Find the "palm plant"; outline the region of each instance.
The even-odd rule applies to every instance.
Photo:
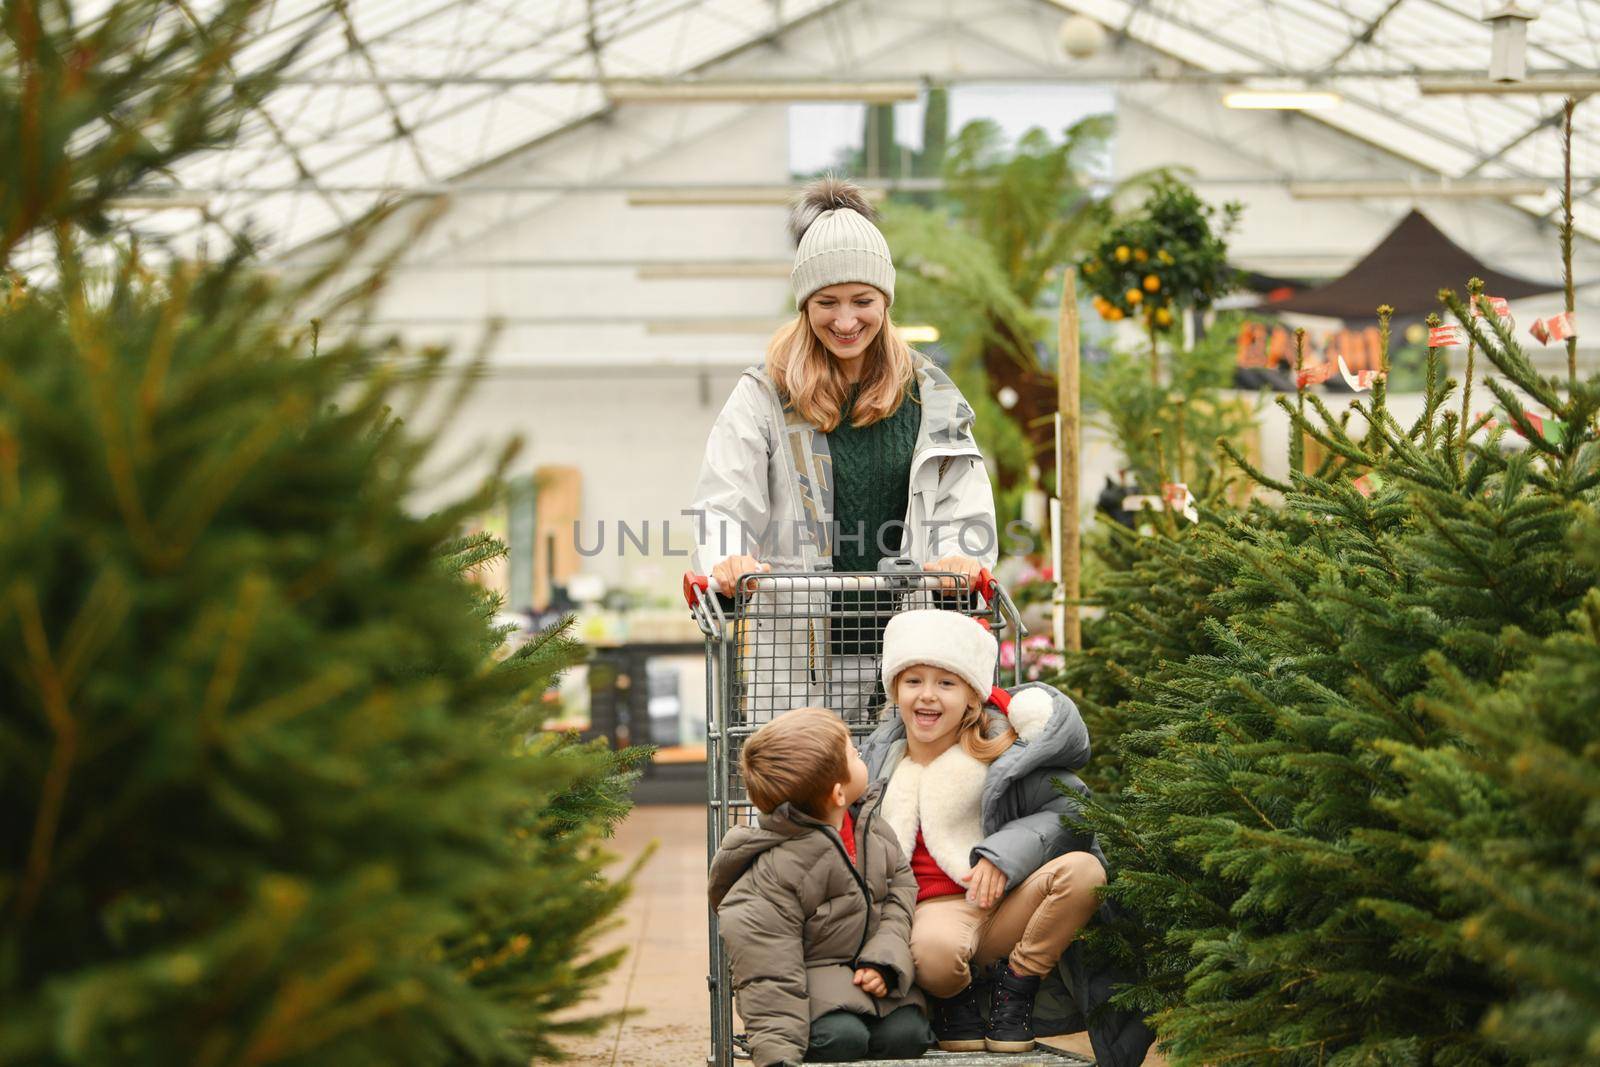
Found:
[[[1093,244],[1112,219],[1111,199],[1096,194],[1094,159],[1103,154],[1113,125],[1110,115],[1085,118],[1065,130],[1059,141],[1040,128],[1030,130],[1012,147],[997,122],[982,119],[966,125],[949,144],[943,169],[945,192],[942,205],[924,208],[896,200],[884,208],[884,228],[901,264],[896,309],[902,321],[928,322],[937,327],[952,360],[954,374],[976,409],[985,452],[996,460],[1003,512],[1030,483],[1029,466],[1053,470],[1054,445],[1051,418],[1057,407],[1051,312],[1063,268]],[[1014,400],[1006,410],[994,399],[1007,390]],[[1141,174],[1117,186],[1113,192],[1148,180]]]

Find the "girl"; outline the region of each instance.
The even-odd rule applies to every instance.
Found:
[[[893,617],[883,635],[882,680],[899,714],[885,722],[861,747],[872,780],[887,780],[882,812],[908,857],[919,887],[910,943],[917,983],[931,996],[935,1034],[946,1051],[1029,1051],[1035,1046],[1030,1016],[1040,983],[1098,908],[1096,888],[1106,883],[1106,864],[1090,831],[1062,821],[1073,807],[1052,782],[1060,779],[1086,795],[1087,790],[1072,772],[1087,764],[1090,752],[1088,733],[1072,701],[1051,687],[1034,682],[1010,694],[993,686],[998,645],[985,627],[956,611],[912,610]],[[995,968],[992,1006],[987,1026],[981,1017],[973,984],[974,965]],[[985,710],[991,700],[1001,714]]]
[[[902,341],[890,319],[896,276],[889,249],[859,188],[838,179],[823,179],[807,187],[789,222],[797,248],[791,280],[796,317],[771,338],[764,365],[745,370],[710,431],[690,514],[697,517],[699,569],[723,595],[733,595],[738,576],[761,571],[876,571],[881,557],[906,556],[929,569],[973,575],[995,563],[998,548],[992,488],[973,433],[973,410],[945,373]],[[760,722],[796,705],[824,705],[854,721],[863,721],[875,705],[877,639],[890,609],[835,591],[832,605],[814,584],[794,593],[778,581],[759,607],[758,638],[782,662],[805,661],[816,648],[828,647],[827,670],[760,677],[749,694],[747,713]],[[830,634],[819,632],[821,615],[838,619]]]

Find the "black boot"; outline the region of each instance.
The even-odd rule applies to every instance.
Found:
[[[994,1052],[1026,1052],[1035,1049],[1035,1040],[1031,1019],[1035,999],[1041,984],[1041,977],[1017,975],[1011,968],[1006,958],[996,963],[993,993],[985,1043],[987,1050]]]
[[[986,1049],[985,1026],[979,1009],[976,987],[970,983],[965,989],[950,998],[930,997],[935,1037],[940,1049],[951,1052],[982,1051]]]

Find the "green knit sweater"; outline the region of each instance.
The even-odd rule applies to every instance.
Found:
[[[834,571],[876,571],[880,557],[899,554],[903,532],[898,525],[884,532],[883,543],[889,551],[880,551],[879,533],[885,525],[904,521],[909,491],[910,467],[920,426],[921,410],[915,382],[909,395],[890,417],[857,429],[848,420],[860,386],[849,387],[840,424],[827,435],[834,476],[834,517],[840,536],[831,559]]]
[[[909,395],[890,417],[857,429],[847,421],[860,387],[852,386],[847,394],[840,425],[827,435],[834,475],[834,516],[839,536],[833,547],[832,570],[876,572],[881,557],[898,555],[903,547],[904,529],[899,525],[905,518],[909,490],[910,468],[921,421],[919,395],[914,382]],[[881,634],[894,610],[892,594],[834,593],[831,608],[834,620],[832,650],[837,655],[877,655],[881,650]]]

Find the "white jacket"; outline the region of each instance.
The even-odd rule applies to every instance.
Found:
[[[697,564],[704,575],[729,556],[749,554],[779,570],[830,570],[833,487],[832,462],[826,435],[783,406],[776,389],[759,366],[745,370],[711,429],[691,511],[699,529]],[[901,554],[923,564],[950,555],[966,555],[992,568],[999,554],[992,485],[972,432],[973,411],[949,377],[930,361],[920,358],[917,372],[922,413],[912,460]]]

